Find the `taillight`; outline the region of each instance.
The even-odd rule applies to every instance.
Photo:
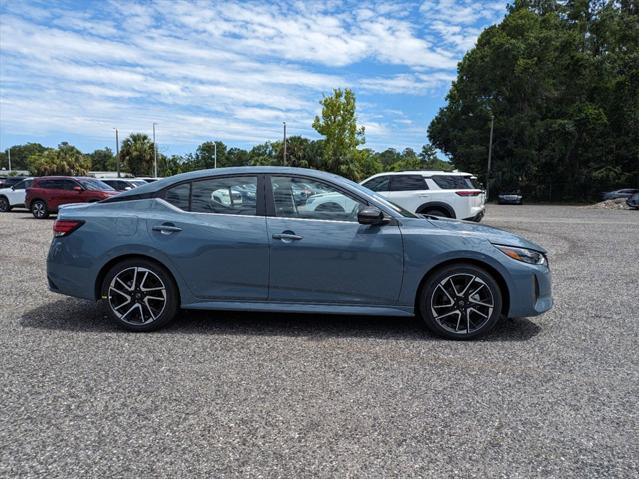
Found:
[[[53,225],[53,229],[54,237],[62,237],[67,236],[84,224],[84,221],[78,220],[56,220]]]
[[[481,194],[483,192],[480,190],[459,190],[461,191],[456,191],[456,194],[460,196],[466,197],[467,196],[477,196]]]

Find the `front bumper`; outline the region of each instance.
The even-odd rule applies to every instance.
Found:
[[[545,266],[521,265],[517,272],[513,274],[509,284],[510,294],[510,304],[508,317],[526,317],[539,315],[551,309],[553,305],[552,290],[552,276],[549,268]]]

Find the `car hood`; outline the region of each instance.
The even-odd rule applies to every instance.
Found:
[[[449,231],[452,234],[466,235],[485,239],[495,244],[526,248],[541,252],[545,254],[546,250],[539,245],[520,236],[501,229],[473,222],[443,218],[429,218],[420,219],[405,219],[408,226],[418,226],[425,221],[438,229]]]

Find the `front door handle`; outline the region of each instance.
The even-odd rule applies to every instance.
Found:
[[[177,227],[172,224],[164,224],[160,225],[154,226],[152,228],[153,231],[158,231],[166,235],[182,231],[181,227]]]
[[[303,236],[298,235],[291,233],[282,233],[280,234],[273,234],[272,237],[273,239],[277,239],[281,240],[285,242],[289,242],[295,240],[302,240]]]

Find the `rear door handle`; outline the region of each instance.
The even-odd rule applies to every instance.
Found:
[[[161,225],[153,226],[152,229],[154,231],[158,231],[166,235],[182,231],[182,229],[171,224],[163,224]]]
[[[298,235],[290,233],[283,233],[279,234],[273,234],[272,237],[274,239],[278,239],[287,242],[289,242],[293,240],[302,240],[303,236]]]

